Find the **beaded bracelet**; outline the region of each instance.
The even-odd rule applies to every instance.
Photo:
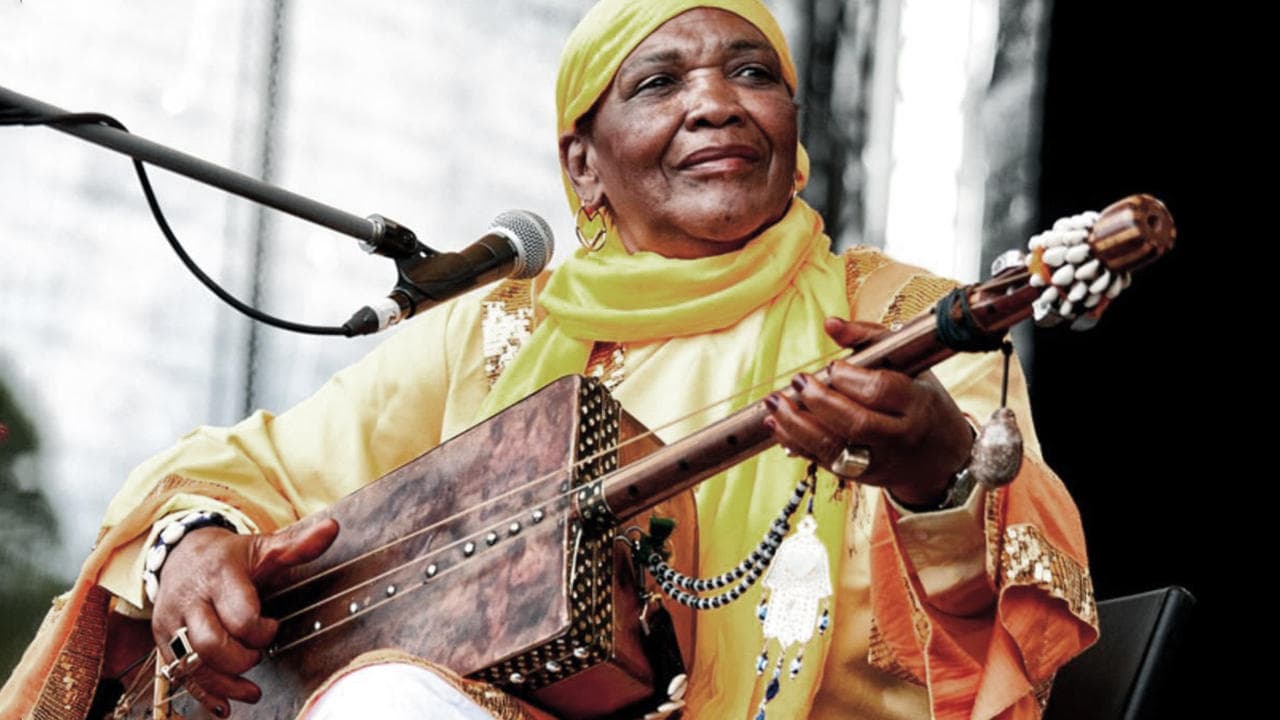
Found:
[[[205,510],[197,510],[175,517],[164,524],[147,554],[142,575],[145,593],[148,600],[154,604],[158,591],[159,575],[164,564],[172,550],[188,533],[201,528],[213,526],[224,528],[234,533],[238,532],[237,528],[227,517],[215,511]]]

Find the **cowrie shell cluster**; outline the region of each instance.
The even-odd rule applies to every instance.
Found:
[[[1072,329],[1087,330],[1094,326],[1106,301],[1113,299],[1131,283],[1129,273],[1113,274],[1092,257],[1092,249],[1086,241],[1100,214],[1093,210],[1057,220],[1051,229],[1033,236],[1029,242],[1030,253],[1025,262],[1031,270],[1030,285],[1045,288],[1032,306],[1035,323],[1042,327],[1051,327],[1070,320]]]

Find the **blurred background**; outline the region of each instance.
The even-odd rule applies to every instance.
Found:
[[[1145,274],[1087,337],[1025,331],[1016,340],[1031,377],[1039,431],[1048,457],[1079,499],[1089,539],[1095,586],[1101,599],[1173,584],[1188,587],[1200,600],[1186,658],[1203,658],[1215,649],[1204,621],[1220,612],[1219,585],[1205,556],[1205,478],[1224,473],[1212,451],[1225,429],[1196,417],[1209,408],[1199,381],[1216,371],[1171,309],[1213,262],[1206,250],[1223,152],[1206,150],[1226,129],[1211,109],[1217,35],[1201,13],[1148,0],[849,0],[774,0],[801,72],[802,132],[815,164],[806,197],[823,212],[836,245],[868,244],[947,276],[976,281],[994,257],[1061,216],[1102,207],[1132,192],[1151,192],[1167,202],[1179,226],[1179,249]],[[436,250],[460,249],[481,234],[492,217],[509,208],[531,209],[551,221],[563,260],[576,245],[559,180],[554,127],[554,78],[563,41],[591,2],[575,0],[252,2],[245,0],[163,2],[0,0],[0,86],[70,110],[108,112],[140,135],[360,215],[379,213],[403,223]],[[0,128],[0,677],[6,676],[55,593],[67,583],[92,544],[106,504],[131,467],[199,424],[230,424],[254,408],[285,410],[378,341],[297,336],[252,323],[215,299],[181,267],[152,221],[130,165],[123,157],[48,128]],[[294,321],[332,325],[391,288],[391,264],[363,255],[351,240],[155,169],[151,177],[170,223],[201,266],[235,295]],[[1178,677],[1200,677],[1196,659],[1186,661]],[[1192,684],[1180,684],[1182,702],[1201,697]]]

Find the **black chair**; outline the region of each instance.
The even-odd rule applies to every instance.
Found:
[[[1176,648],[1184,634],[1190,609],[1195,600],[1187,590],[1174,586],[1135,595],[1108,600],[1098,603],[1101,636],[1098,643],[1060,670],[1055,680],[1044,717],[1048,720],[1073,720],[1095,718],[1110,720],[1134,720],[1154,716],[1162,678],[1168,677]]]

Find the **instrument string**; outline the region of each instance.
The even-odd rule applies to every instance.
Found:
[[[358,563],[369,557],[427,533],[443,528],[456,520],[468,517],[491,505],[550,481],[561,479],[571,466],[563,466],[556,470],[531,480],[485,501],[370,550],[324,571],[271,594],[263,602],[269,602],[285,594],[299,589],[322,578]],[[486,529],[482,527],[474,531],[461,533],[458,538],[442,546],[435,548],[375,575],[295,610],[278,619],[282,623],[411,567],[438,558],[445,553],[475,539],[476,535]],[[841,354],[843,349],[783,372],[732,395],[702,407],[630,439],[602,449],[591,455],[579,460],[577,464],[588,463],[629,444],[651,436],[742,395],[751,393],[763,386],[771,386],[779,380],[819,363],[828,362]],[[512,515],[490,523],[486,527],[499,529],[523,518],[528,510],[522,509]],[[575,487],[547,499],[546,504],[554,506],[559,502],[576,494],[579,489]]]
[[[629,445],[646,439],[739,397],[753,393],[764,387],[772,388],[778,381],[819,364],[829,362],[845,352],[843,348],[784,371],[729,396],[714,401],[626,440],[601,449],[571,464],[563,466],[431,524],[369,550],[359,555],[291,585],[274,591],[262,601],[266,603],[344,569],[371,556],[440,528],[520,493],[562,478],[573,466],[589,463]],[[579,488],[571,489],[548,499],[549,503],[574,495]],[[442,552],[463,543],[469,538],[465,537],[431,552]],[[501,525],[519,519],[520,514],[493,525]],[[416,558],[405,563],[403,567],[422,559]],[[326,602],[336,596],[332,596],[320,602]]]
[[[463,566],[459,563],[443,569],[430,580],[420,580],[402,588],[398,586],[395,595],[386,596],[361,607],[361,612],[356,615],[349,615],[302,636],[284,645],[272,648],[269,653],[264,653],[258,665],[263,665],[271,662],[284,652],[295,648],[358,619],[366,612],[390,603],[445,577]],[[190,694],[184,686],[165,697],[167,702],[172,702]],[[543,533],[560,526],[554,523],[548,523],[530,532],[534,534]],[[150,692],[150,685],[141,688],[139,695]]]
[[[833,361],[848,352],[848,348],[839,348],[816,358],[779,372],[768,378],[697,408],[627,439],[602,448],[595,452],[440,520],[376,547],[314,575],[272,592],[261,600],[264,605],[286,594],[297,591],[328,576],[350,567],[374,555],[473,515],[484,509],[518,494],[560,479],[575,466],[590,463],[634,443],[640,442],[736,399],[765,389],[774,390],[779,382],[796,374]],[[476,538],[485,528],[464,533],[456,540],[422,554],[289,613],[277,620],[282,624],[307,612],[340,599],[392,575],[435,558]],[[351,615],[272,650],[271,655],[265,654],[258,664],[269,662],[273,656],[300,645],[346,624],[369,610],[386,604],[447,575],[463,565],[458,563],[443,569],[429,580],[421,580],[397,593],[362,607],[359,614]],[[575,495],[581,488],[573,487],[546,499],[545,505],[552,506]],[[489,528],[500,528],[525,517],[528,511],[523,509],[515,514],[485,526]],[[184,688],[168,696],[169,703],[189,693]],[[555,509],[562,519],[571,506]],[[559,523],[551,522],[537,528],[559,527]],[[148,691],[145,685],[140,691]]]
[[[133,671],[138,670],[121,697],[128,700],[127,705],[131,707],[141,696],[143,692],[150,693],[151,689],[147,681],[149,677],[154,683],[154,672],[147,672],[152,669],[151,662],[158,657],[158,649],[153,649],[136,660],[120,675],[121,680]]]

